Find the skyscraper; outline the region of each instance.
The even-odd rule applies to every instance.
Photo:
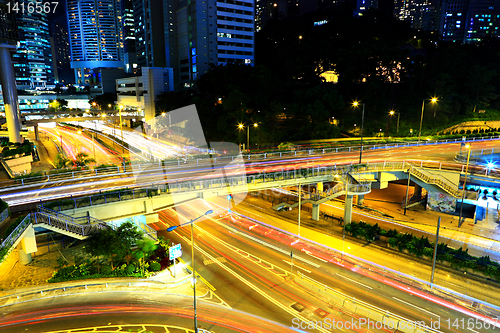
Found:
[[[13,56],[13,60],[16,77],[16,83],[19,89],[45,89],[48,84],[53,84],[54,77],[53,72],[52,56],[47,15],[43,11],[39,13],[26,11],[23,14],[20,10],[16,15],[19,34],[19,45]],[[35,3],[34,0],[29,1]]]
[[[124,0],[122,4],[123,6],[123,23],[124,45],[124,59],[125,71],[128,73],[134,73],[137,69],[136,41],[135,34],[133,4],[133,0]]]
[[[70,67],[70,58],[69,35],[65,24],[56,20],[50,23],[50,36],[52,51],[53,60],[54,78],[58,83],[74,83],[74,76]]]
[[[124,68],[123,55],[124,48],[123,19],[121,0],[102,0],[98,1],[90,0],[67,0],[68,23],[70,38],[71,60],[71,66],[74,70],[76,83],[83,84],[101,84],[100,72],[99,68]]]
[[[174,69],[176,87],[186,88],[191,86],[195,80],[208,71],[210,64],[221,65],[232,63],[241,63],[253,65],[254,59],[254,15],[255,11],[254,0],[196,0],[186,1],[166,0],[164,11],[166,54],[166,66]]]
[[[394,3],[394,16],[400,20],[405,21],[409,21],[412,28],[425,30],[428,31],[439,31],[440,21],[440,10],[441,8],[439,0],[396,0]]]
[[[163,10],[163,0],[133,0],[136,45],[137,59],[137,63],[139,67],[165,67],[166,62],[165,57],[165,48]]]
[[[498,1],[492,0],[448,0],[443,2],[443,20],[441,32],[443,40],[464,43],[473,43],[479,41],[484,38],[491,37],[498,37],[500,34],[500,5]]]

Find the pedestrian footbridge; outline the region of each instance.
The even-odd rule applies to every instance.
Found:
[[[16,240],[7,246],[12,249],[22,243],[22,250],[25,255],[36,251],[36,245],[27,240],[34,239],[34,227],[40,227],[79,239],[85,239],[114,220],[145,215],[145,223],[140,226],[146,234],[156,238],[156,232],[147,225],[158,221],[158,212],[184,202],[201,198],[230,195],[235,204],[241,202],[249,192],[300,185],[316,184],[318,189],[322,189],[325,182],[338,184],[326,191],[320,190],[315,196],[304,199],[302,203],[313,203],[313,219],[318,220],[320,213],[320,204],[343,194],[346,198],[344,222],[351,223],[353,196],[358,196],[358,203],[374,188],[382,189],[387,187],[389,182],[410,178],[414,183],[430,192],[442,192],[457,198],[462,197],[462,191],[459,187],[460,171],[432,170],[407,162],[385,162],[354,165],[332,166],[317,166],[299,169],[235,175],[208,174],[196,180],[177,181],[152,184],[149,188],[126,189],[79,198],[72,198],[40,205],[38,211],[29,215],[29,223],[24,223],[16,233]],[[298,203],[293,205],[281,204],[295,207]]]

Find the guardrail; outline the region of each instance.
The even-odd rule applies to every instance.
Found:
[[[0,263],[2,263],[8,256],[13,249],[14,248],[13,246],[21,235],[31,223],[31,216],[29,213],[19,224],[10,234],[0,245],[0,249],[8,249],[4,256],[0,258]]]
[[[432,328],[425,324],[425,321],[417,321],[408,319],[355,298],[342,293],[328,286],[310,278],[298,271],[298,278],[293,280],[299,285],[311,292],[315,293],[325,298],[336,306],[342,308],[358,317],[357,324],[362,324],[358,327],[363,328],[363,322],[368,328],[368,319],[371,319],[374,327],[376,322],[386,330],[392,332],[394,331],[408,333],[427,333],[432,332],[441,333],[441,331]]]

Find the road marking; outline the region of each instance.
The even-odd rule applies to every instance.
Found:
[[[467,328],[471,331],[476,333],[480,333],[479,332],[473,329],[469,328]]]
[[[208,281],[197,272],[196,271],[196,276],[198,276],[202,281],[204,283],[213,291],[217,290],[216,289],[215,287],[211,285]],[[194,271],[193,270],[190,265],[187,265],[179,256],[179,261],[184,264],[185,264],[188,269],[192,271]]]
[[[370,289],[374,289],[373,288],[369,286],[352,279],[345,276],[341,274],[337,273],[335,274],[337,275],[352,282],[356,283]]]
[[[258,287],[244,278],[240,275],[227,266],[221,263],[218,264],[236,278],[242,282],[272,303],[279,307],[285,311],[289,314],[305,323],[308,322],[307,318],[297,313],[292,309],[284,305],[274,298],[263,291]],[[199,252],[200,252],[210,259],[216,259],[207,252],[198,246],[196,246]],[[318,331],[327,333],[328,331],[322,328],[318,328]]]
[[[398,301],[406,304],[413,307],[437,317],[441,317],[440,316],[436,314],[421,308],[415,305],[400,299],[395,297],[392,298]]]
[[[293,265],[297,268],[303,270],[309,273],[310,273],[312,272],[308,270],[297,265]],[[283,259],[284,262],[290,265],[291,265],[291,262]]]
[[[211,219],[223,227],[227,229],[231,230],[235,233],[239,234],[252,240],[255,242],[259,243],[289,256],[290,252],[273,245],[254,237],[240,231],[234,228],[230,227],[219,221],[218,221]],[[313,266],[317,268],[321,267],[321,266],[302,257],[294,255],[294,259],[295,258]]]
[[[305,253],[317,259],[326,263],[328,262],[328,261],[318,257],[310,252],[310,251],[303,249],[302,249]]]

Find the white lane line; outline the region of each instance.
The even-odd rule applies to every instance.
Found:
[[[352,282],[356,283],[365,287],[369,289],[373,289],[373,288],[369,286],[352,279],[345,276],[341,274],[337,273],[335,274],[337,275]]]
[[[239,234],[252,240],[255,242],[259,243],[277,251],[287,255],[288,257],[290,254],[290,252],[273,245],[254,237],[240,231],[234,228],[228,226],[218,221],[213,220],[217,223],[223,227],[227,229],[233,230],[233,232]],[[313,266],[317,268],[321,267],[321,266],[317,264],[299,256],[294,256],[295,258]],[[319,258],[318,259],[323,261],[328,262],[324,260]]]
[[[305,253],[315,258],[316,259],[317,259],[326,263],[327,261],[328,263],[328,261],[318,257],[313,254],[309,251],[308,250],[302,249]]]
[[[309,273],[311,273],[311,271],[310,271],[295,264],[294,263],[294,267],[296,267],[298,269],[305,271]],[[290,265],[291,265],[291,262],[283,259],[284,262]]]
[[[395,297],[392,298],[398,301],[406,304],[413,307],[437,317],[441,317],[440,316],[436,314],[421,308],[415,305],[400,299]]]
[[[481,333],[473,329],[469,328],[467,329],[469,330],[476,333]]]

